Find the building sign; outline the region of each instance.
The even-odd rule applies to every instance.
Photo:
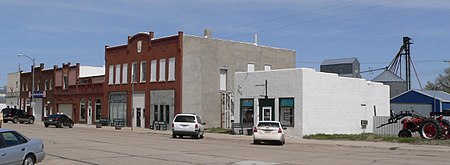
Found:
[[[34,93],[33,97],[36,98],[45,98],[46,96],[46,92],[44,91],[34,91]],[[31,92],[29,92],[29,97],[31,97]]]

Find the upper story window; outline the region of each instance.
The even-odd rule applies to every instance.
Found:
[[[36,91],[40,91],[40,81],[37,81],[35,85],[36,85],[36,89],[35,87]]]
[[[175,81],[175,57],[171,58],[169,58],[168,79],[168,81]]]
[[[120,77],[121,69],[120,71],[121,67],[121,64],[116,64],[115,76],[115,80],[114,84],[120,84]]]
[[[137,75],[137,62],[133,62],[132,65],[132,71],[131,75],[132,77],[132,81],[133,83],[137,82],[137,78],[138,80]]]
[[[52,88],[53,80],[49,80],[49,85],[48,89],[51,90],[52,90]]]
[[[65,75],[63,77],[63,90],[67,90],[68,86],[68,77],[69,76]]]
[[[137,44],[137,53],[140,53],[142,50],[142,41],[138,41]]]
[[[128,80],[128,64],[126,63],[122,65],[123,69],[122,67],[122,84],[127,84]]]
[[[45,83],[44,90],[47,91],[49,87],[49,81],[47,80],[45,80]]]
[[[227,69],[220,69],[220,85],[219,83],[220,87],[221,92],[222,91],[226,91],[227,83]]]
[[[147,76],[146,69],[147,71],[146,67],[147,69],[146,65],[146,61],[142,61],[141,63],[140,70],[140,82],[146,82],[146,74]]]
[[[109,65],[109,70],[108,74],[109,80],[108,81],[108,85],[112,85],[113,84],[114,76],[114,65]]]
[[[264,68],[265,71],[269,71],[272,70],[272,66],[267,64],[266,64]]]
[[[254,72],[255,70],[255,64],[253,63],[248,63],[247,66],[247,72]]]
[[[165,64],[166,66],[166,60],[164,59],[160,59],[160,65],[159,70],[160,68],[159,76],[159,80],[160,82],[165,81],[166,81],[166,76],[165,78],[166,74],[166,69]]]
[[[156,73],[157,65],[157,60],[152,60],[151,63],[151,71],[150,78],[150,82],[156,82],[157,80],[156,76],[157,72]]]

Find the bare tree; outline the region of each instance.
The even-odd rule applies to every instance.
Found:
[[[448,93],[450,93],[450,68],[446,68],[444,74],[439,74],[439,75],[436,79],[434,83],[432,82],[427,82],[427,85],[425,87],[426,89],[431,90],[442,90]]]

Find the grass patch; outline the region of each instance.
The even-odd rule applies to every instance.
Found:
[[[303,137],[306,139],[327,140],[339,140],[360,141],[367,141],[378,142],[380,141],[398,143],[420,144],[435,145],[446,145],[450,146],[450,140],[429,140],[418,137],[406,138],[401,138],[396,136],[382,135],[377,135],[365,133],[363,134],[322,134],[308,135]]]
[[[229,133],[229,129],[219,128],[205,128],[205,132],[212,133],[229,134],[227,133]]]

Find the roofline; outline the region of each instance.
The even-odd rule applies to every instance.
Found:
[[[399,97],[404,94],[411,91],[414,91],[420,94],[430,97],[435,98],[439,100],[441,100],[441,102],[450,102],[450,100],[446,100],[439,97],[433,96],[432,96],[421,91],[416,89],[412,89],[408,91],[406,91],[390,99],[390,100],[397,99],[395,98]]]

